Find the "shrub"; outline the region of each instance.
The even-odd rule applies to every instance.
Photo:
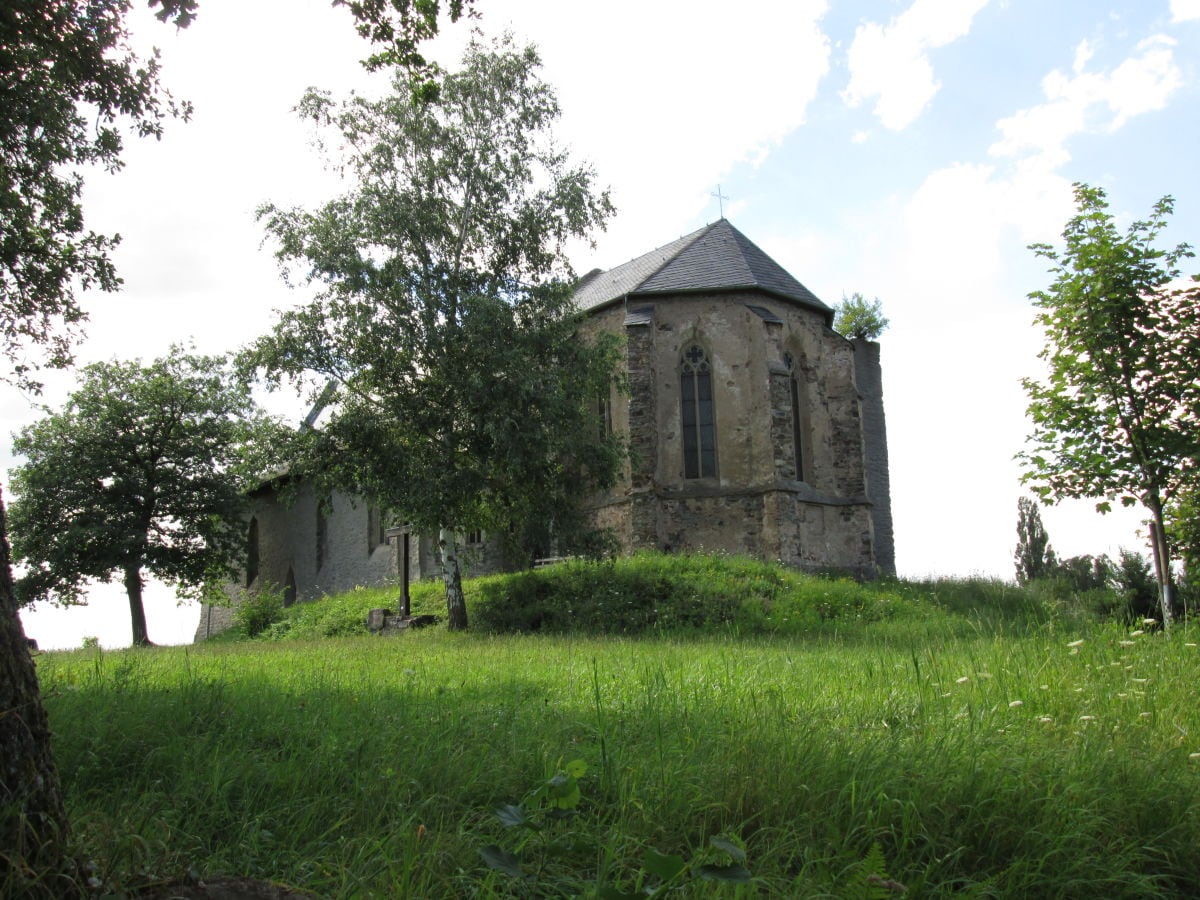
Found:
[[[254,637],[262,633],[280,619],[284,610],[282,590],[269,583],[252,590],[241,591],[233,613],[234,624],[249,637]]]

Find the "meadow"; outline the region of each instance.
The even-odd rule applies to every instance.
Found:
[[[1187,621],[1166,635],[1144,623],[1101,622],[1078,603],[990,581],[856,584],[794,575],[741,560],[648,558],[607,570],[565,565],[560,571],[467,583],[475,631],[452,635],[439,626],[387,639],[359,634],[362,612],[391,595],[367,590],[293,609],[257,637],[182,648],[42,654],[38,661],[78,847],[109,894],[191,875],[234,874],[279,881],[328,897],[884,897],[1175,897],[1200,893],[1200,712],[1195,701],[1200,651]],[[437,608],[437,586],[415,591],[418,612]]]

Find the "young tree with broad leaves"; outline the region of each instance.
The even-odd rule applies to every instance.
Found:
[[[859,292],[855,292],[848,297],[844,295],[841,302],[835,306],[834,330],[846,338],[871,341],[877,340],[890,324],[888,319],[882,315],[882,302],[877,298],[870,302]]]
[[[1134,222],[1123,236],[1117,230],[1103,190],[1078,183],[1074,188],[1078,213],[1065,226],[1062,252],[1040,243],[1031,248],[1050,262],[1054,280],[1049,288],[1030,295],[1039,311],[1034,319],[1045,331],[1046,345],[1040,355],[1050,369],[1045,380],[1024,379],[1033,431],[1027,440],[1031,447],[1018,455],[1026,469],[1023,478],[1042,499],[1094,498],[1099,512],[1107,512],[1115,500],[1125,506],[1140,505],[1147,511],[1164,627],[1169,627],[1173,608],[1171,567],[1175,554],[1165,526],[1165,512],[1197,478],[1200,438],[1200,288],[1179,286],[1182,260],[1194,256],[1186,243],[1165,251],[1154,246],[1174,207],[1170,196],[1157,201],[1148,220]]]
[[[596,398],[609,391],[617,351],[612,340],[581,341],[565,250],[568,240],[587,236],[611,211],[607,193],[593,190],[594,174],[555,146],[549,130],[560,112],[552,89],[538,78],[539,55],[506,39],[487,47],[473,40],[459,70],[440,79],[438,103],[415,102],[405,81],[397,77],[393,94],[378,101],[355,97],[337,105],[324,92],[310,91],[300,103],[301,114],[338,135],[343,171],[354,180],[350,192],[314,211],[264,206],[260,212],[286,270],[298,270],[318,291],[312,303],[283,315],[272,334],[259,340],[245,355],[246,366],[265,371],[274,381],[318,376],[334,389],[326,420],[313,430],[293,470],[366,495],[421,532],[438,535],[451,629],[467,627],[455,534],[479,528],[503,534],[536,518],[569,520],[572,503],[590,486],[611,484],[622,454],[615,438],[597,435]]]
[[[62,409],[22,429],[13,448],[27,460],[10,474],[16,497],[8,509],[13,555],[26,571],[16,582],[18,604],[47,600],[64,604],[83,604],[89,583],[120,578],[128,595],[134,645],[150,645],[142,594],[146,575],[175,584],[180,597],[215,597],[244,564],[246,545],[244,517],[248,507],[247,490],[283,458],[291,432],[258,411],[247,385],[231,377],[224,359],[190,354],[177,347],[166,357],[144,365],[140,361],[100,363],[83,368],[81,382]]]

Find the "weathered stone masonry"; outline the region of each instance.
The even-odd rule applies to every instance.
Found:
[[[845,339],[831,329],[833,311],[724,219],[609,271],[588,273],[577,286],[576,302],[587,313],[582,337],[605,331],[623,336],[627,394],[614,391],[608,403],[613,428],[627,435],[631,453],[617,486],[591,501],[596,524],[611,529],[624,549],[699,550],[744,554],[808,570],[843,570],[869,577],[895,571],[879,345]],[[323,513],[312,491],[300,485],[293,503],[285,503],[277,483],[264,486],[255,499],[259,562],[251,587],[272,583],[300,602],[359,585],[395,583],[401,569],[402,541],[408,541],[411,579],[437,573],[431,540],[394,531],[381,538],[380,521],[361,499],[335,494]],[[686,424],[682,417],[684,357],[693,347],[702,356],[711,394],[712,424]],[[687,475],[684,428],[701,429],[716,451],[713,471]],[[463,555],[467,572],[484,573],[498,566],[486,542],[467,548]],[[197,639],[229,626],[230,609],[205,607]]]

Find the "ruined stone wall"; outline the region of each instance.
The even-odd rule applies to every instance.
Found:
[[[863,436],[867,473],[868,496],[871,502],[876,564],[881,574],[895,575],[894,534],[891,508],[889,464],[883,394],[880,346],[875,341],[852,341],[854,347],[856,380],[862,400]]]
[[[628,436],[632,457],[626,478],[597,504],[597,521],[616,526],[626,547],[743,553],[807,569],[839,568],[867,575],[875,574],[873,527],[868,500],[861,406],[852,345],[829,329],[818,312],[757,293],[680,295],[611,306],[594,314],[587,327],[624,333],[629,397],[613,404],[613,425]],[[716,415],[717,477],[684,478],[679,386],[681,353],[694,341],[706,350],[711,366]],[[804,470],[796,469],[791,379],[799,385]]]

